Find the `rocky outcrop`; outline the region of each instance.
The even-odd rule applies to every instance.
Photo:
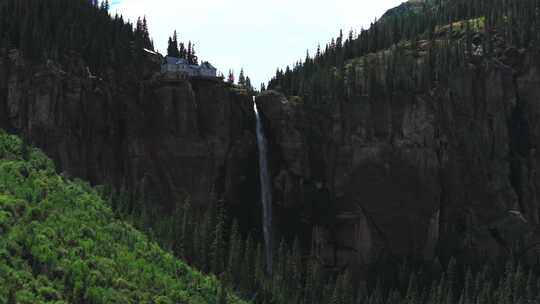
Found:
[[[218,199],[223,199],[235,206],[245,201],[254,202],[257,196],[257,157],[251,96],[233,91],[222,83],[202,80],[163,81],[158,78],[159,62],[150,57],[141,63],[142,80],[135,80],[128,76],[119,76],[104,80],[92,75],[81,60],[74,56],[72,65],[66,67],[50,62],[38,66],[26,64],[17,51],[13,50],[0,61],[0,116],[3,127],[22,134],[52,157],[59,170],[70,176],[84,178],[94,184],[106,184],[131,194],[133,198],[155,203],[156,207],[169,212],[188,198],[195,207],[203,207]]]
[[[511,67],[495,59],[470,66],[452,75],[447,84],[439,84],[427,92],[400,92],[381,97],[362,95],[334,101],[332,114],[324,117],[302,104],[301,100],[291,101],[273,91],[256,99],[271,140],[275,197],[281,198],[274,203],[285,206],[284,214],[300,210],[293,222],[305,221],[304,228],[313,227],[312,241],[316,250],[328,263],[347,264],[364,264],[383,254],[393,256],[422,256],[428,259],[459,253],[489,251],[492,256],[507,250],[510,240],[516,236],[515,226],[523,236],[539,223],[538,197],[540,179],[537,174],[539,156],[537,152],[540,133],[540,72],[536,54],[522,54]],[[511,220],[513,225],[498,225]]]

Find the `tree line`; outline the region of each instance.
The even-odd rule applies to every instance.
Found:
[[[244,89],[251,93],[255,91],[254,86],[253,88],[251,80],[249,76],[245,75],[243,68],[242,68],[238,77],[237,86],[242,89]],[[234,72],[231,68],[228,73],[228,76],[226,82],[231,85],[235,84],[235,76]]]
[[[136,63],[144,47],[153,51],[153,43],[149,35],[146,19],[138,19],[135,25],[127,21],[120,15],[110,16],[108,11],[109,7],[108,1],[99,2],[95,0],[36,0],[32,1],[2,0],[0,4],[0,48],[17,48],[21,50],[26,58],[33,62],[42,62],[47,59],[63,62],[68,60],[67,56],[73,52],[81,55],[93,72],[98,72],[106,68],[121,69]]]
[[[198,58],[195,53],[195,46],[190,40],[186,49],[184,42],[178,42],[178,36],[176,30],[175,30],[172,37],[169,37],[168,41],[167,56],[179,58],[187,60],[189,64],[198,65]]]
[[[397,62],[383,58],[375,64],[392,71],[394,75],[407,75],[410,69],[431,71],[423,81],[438,81],[447,75],[450,61],[466,62],[474,56],[489,58],[495,56],[502,42],[507,47],[525,48],[540,46],[540,3],[536,0],[463,0],[449,1],[437,0],[412,4],[408,3],[388,12],[379,20],[374,21],[369,28],[358,33],[350,31],[346,38],[342,32],[323,49],[319,47],[313,57],[308,53],[304,59],[284,69],[278,69],[274,77],[269,81],[268,88],[278,90],[289,96],[301,96],[309,103],[315,105],[334,100],[341,97],[360,83],[351,81],[355,72],[350,65],[355,65],[359,73],[365,73],[364,78],[376,80],[377,69],[360,69],[359,59],[367,56],[372,58],[374,53],[384,57],[390,50],[392,59],[403,59]],[[393,86],[389,83],[379,87],[389,94]],[[412,53],[407,54],[402,51],[405,44]],[[430,56],[418,63],[416,58]],[[420,46],[425,52],[417,52]],[[480,48],[482,52],[474,52]],[[478,39],[481,45],[477,47]],[[405,82],[411,80],[400,79]]]
[[[135,208],[129,207],[128,197],[103,190],[103,195],[110,198],[118,216],[129,218],[140,228],[156,238],[161,245],[205,273],[219,277],[225,286],[235,290],[246,299],[258,303],[293,304],[478,304],[531,304],[540,302],[540,261],[523,261],[518,247],[506,258],[492,260],[482,257],[481,262],[469,263],[454,258],[444,261],[426,262],[413,257],[391,258],[382,257],[368,267],[363,275],[354,274],[348,269],[325,264],[315,251],[301,247],[299,239],[281,240],[275,251],[273,270],[271,274],[266,273],[263,247],[260,236],[249,231],[242,231],[237,222],[227,214],[226,206],[221,202],[212,205],[202,213],[191,206],[188,199],[177,207],[173,214],[165,217],[150,210],[152,204],[146,202]]]

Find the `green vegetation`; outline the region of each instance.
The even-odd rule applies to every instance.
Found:
[[[444,25],[440,25],[435,28],[435,35],[446,35],[450,29],[452,30],[454,35],[458,34],[459,35],[463,35],[470,31],[476,33],[482,33],[485,29],[485,17],[477,17],[479,18],[474,18],[467,20],[462,20],[454,22]]]
[[[195,47],[190,40],[188,43],[188,47],[186,48],[184,43],[178,41],[178,36],[176,30],[175,30],[172,37],[169,37],[168,41],[167,56],[170,56],[187,60],[187,63],[197,65],[198,63],[198,58],[195,54]]]
[[[484,304],[540,303],[540,268],[537,261],[485,261],[473,263],[453,260],[429,264],[382,258],[365,273],[362,281],[334,265],[323,265],[315,255],[301,248],[298,242],[281,242],[275,253],[272,275],[265,274],[262,248],[255,235],[243,235],[237,223],[227,217],[223,205],[208,209],[202,216],[190,206],[188,198],[169,216],[160,215],[149,193],[143,202],[126,194],[99,193],[81,181],[70,181],[55,174],[53,164],[41,153],[12,136],[0,132],[0,303],[242,303],[228,291],[232,289],[256,303],[303,304],[330,303]],[[346,39],[342,33],[322,50],[293,67],[278,71],[268,86],[293,97],[291,101],[306,107],[318,130],[310,134],[312,142],[319,142],[329,112],[325,105],[366,96],[424,90],[446,80],[452,72],[476,60],[488,60],[498,54],[496,45],[522,47],[539,46],[540,39],[540,0],[455,0],[451,1],[414,1],[415,6],[403,5],[355,36],[352,31]],[[146,20],[139,20],[134,27],[119,16],[109,17],[107,1],[100,6],[97,0],[0,0],[0,48],[20,48],[27,59],[40,62],[50,59],[61,62],[74,52],[81,55],[94,71],[112,68],[117,74],[135,64],[142,48],[152,48]],[[193,45],[185,47],[174,33],[169,42],[168,54],[197,62]],[[227,82],[238,91],[252,92],[251,82],[241,70],[236,87],[234,73],[230,70]],[[114,218],[113,210],[156,238],[161,247],[130,225]],[[193,270],[182,261],[195,267],[206,275]]]
[[[203,216],[197,216],[188,201],[171,216],[142,214],[129,216],[136,219],[141,228],[156,234],[163,247],[171,249],[185,261],[204,272],[218,274],[225,285],[255,303],[290,304],[386,304],[481,304],[540,303],[540,262],[524,259],[523,249],[512,252],[508,261],[487,259],[469,261],[452,259],[442,262],[437,260],[429,263],[394,257],[383,258],[369,267],[362,277],[355,277],[346,269],[323,264],[314,252],[303,252],[298,240],[293,241],[291,245],[282,240],[275,251],[272,275],[265,274],[263,250],[261,243],[249,235],[243,236],[236,221],[227,220],[224,206],[218,203],[216,207],[207,209]],[[118,207],[128,203],[119,194],[113,201]]]
[[[361,31],[357,34],[351,31],[346,38],[342,32],[323,49],[319,48],[313,57],[307,55],[305,59],[283,69],[278,69],[275,76],[268,84],[268,89],[278,90],[289,96],[302,96],[306,102],[306,106],[321,109],[325,113],[334,101],[353,99],[359,95],[390,95],[404,90],[411,91],[424,91],[435,86],[457,70],[465,68],[470,63],[502,56],[507,48],[536,48],[540,46],[540,2],[536,0],[455,0],[451,1],[439,0],[437,1],[411,1],[391,10],[379,20],[372,23],[369,29]],[[367,69],[349,69],[347,63],[355,62],[375,53],[385,56],[379,60],[369,65]]]
[[[17,138],[0,131],[0,303],[209,303],[225,303],[244,303],[228,293],[215,277],[200,274],[164,250],[130,225],[115,219],[111,210],[99,194],[84,182],[68,180],[56,174],[52,162],[41,152],[25,145]]]
[[[67,64],[73,59],[73,54],[79,54],[89,66],[92,72],[98,74],[105,69],[130,69],[139,61],[143,53],[142,48],[153,49],[153,43],[150,38],[146,20],[138,19],[135,25],[124,20],[122,16],[116,15],[111,18],[108,11],[108,3],[102,0],[101,4],[94,0],[39,0],[31,1],[9,0],[1,0],[0,5],[0,48],[15,48],[20,49],[28,60],[39,63],[44,62],[48,59]]]
[[[336,303],[341,304],[364,303],[415,303],[419,304],[458,303],[536,303],[540,300],[540,282],[537,266],[511,260],[505,263],[486,264],[482,267],[470,268],[451,260],[443,273],[429,265],[387,261],[381,265],[374,265],[366,282],[359,287],[348,272],[325,269],[314,256],[303,256],[297,240],[290,247],[283,241],[276,252],[272,277],[264,273],[262,247],[250,237],[243,239],[236,223],[228,226],[223,206],[209,210],[201,223],[193,220],[187,203],[175,217],[177,222],[166,223],[174,235],[167,244],[175,249],[177,254],[206,272],[220,274],[222,284],[213,275],[207,276],[195,271],[129,225],[114,218],[113,213],[100,194],[84,182],[68,180],[56,174],[50,160],[39,151],[30,147],[17,138],[0,132],[0,303],[244,303],[227,290],[232,288],[257,303],[287,304],[292,303]]]

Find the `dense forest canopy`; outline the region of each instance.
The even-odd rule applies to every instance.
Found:
[[[8,0],[1,0],[0,5],[0,46],[6,46],[20,49],[28,59],[36,62],[48,59],[60,61],[72,52],[80,53],[93,72],[108,67],[123,67],[134,62],[142,48],[153,49],[153,43],[150,38],[146,20],[138,20],[135,26],[118,15],[111,17],[108,11],[108,1],[100,3],[93,0],[32,0],[28,1]]]
[[[421,88],[430,85],[430,81],[437,81],[439,76],[444,77],[451,69],[460,67],[474,56],[487,57],[493,56],[497,51],[497,41],[518,48],[540,45],[540,3],[536,0],[457,0],[453,1],[427,0],[425,1],[409,1],[389,11],[379,20],[372,23],[368,30],[362,29],[357,35],[351,30],[346,38],[342,32],[323,49],[319,48],[313,58],[308,54],[303,62],[298,62],[292,67],[287,66],[285,70],[279,69],[269,83],[267,88],[280,91],[290,96],[298,95],[315,104],[319,104],[326,98],[344,98],[347,93],[365,93],[357,90],[371,88],[370,94],[386,94],[404,87],[394,85],[396,81],[402,85],[406,82],[417,82],[410,85]],[[362,84],[362,78],[367,78],[372,85]],[[474,46],[480,46],[482,51],[474,53]],[[381,69],[386,71],[384,77],[376,71]],[[426,60],[417,60],[421,54]]]
[[[84,182],[69,180],[56,174],[54,165],[41,151],[29,146],[18,138],[0,130],[0,303],[164,303],[244,303],[225,289],[215,277],[202,275],[162,249],[154,242],[125,222],[116,219],[108,204],[97,191]]]

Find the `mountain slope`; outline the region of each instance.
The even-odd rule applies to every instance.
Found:
[[[0,303],[208,303],[218,303],[219,283],[215,278],[202,275],[175,258],[128,224],[114,219],[113,213],[97,192],[86,184],[78,181],[70,181],[55,174],[53,163],[38,150],[26,146],[17,137],[8,135],[0,130]],[[228,303],[244,303],[230,295]]]
[[[540,180],[537,175],[539,162],[538,148],[540,108],[538,104],[540,38],[534,27],[540,25],[540,1],[465,1],[449,1],[424,2],[410,2],[391,10],[369,29],[344,41],[340,36],[323,51],[292,68],[277,72],[268,87],[289,96],[289,102],[282,96],[268,93],[257,99],[270,141],[270,154],[275,160],[272,168],[277,209],[275,217],[280,228],[305,218],[303,231],[313,231],[312,238],[321,244],[318,254],[332,265],[368,265],[386,254],[394,257],[413,256],[420,259],[448,261],[451,255],[471,258],[487,255],[494,257],[507,255],[517,238],[525,244],[533,246],[538,238]],[[522,233],[514,233],[512,227],[498,224],[510,219],[528,228]]]

